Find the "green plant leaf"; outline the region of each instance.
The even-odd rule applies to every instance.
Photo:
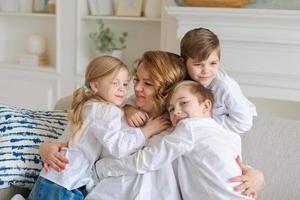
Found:
[[[120,37],[116,37],[115,33],[109,28],[111,27],[106,27],[103,20],[100,20],[97,22],[98,26],[98,31],[89,33],[89,38],[91,39],[98,50],[103,53],[110,52],[111,52],[114,50],[119,50],[124,49],[128,46],[125,45],[128,34],[127,32],[122,32]]]

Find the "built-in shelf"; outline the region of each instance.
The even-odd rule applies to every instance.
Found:
[[[128,17],[112,16],[98,16],[86,15],[88,16],[83,16],[82,19],[91,20],[96,20],[101,19],[106,20],[110,20],[127,21],[148,21],[159,22],[162,20],[159,18],[141,17]]]
[[[160,17],[147,17],[115,16],[91,15],[88,8],[87,4],[87,0],[77,1],[77,38],[78,44],[76,49],[77,51],[77,64],[76,75],[82,76],[87,65],[97,54],[94,43],[90,40],[89,35],[91,32],[95,32],[99,30],[99,27],[96,20],[103,20],[106,28],[107,27],[118,37],[124,32],[128,33],[128,37],[126,39],[126,44],[127,48],[123,49],[123,55],[122,59],[129,67],[134,67],[135,60],[141,57],[143,52],[149,50],[156,49],[160,49],[161,21],[162,21]]]
[[[18,70],[41,72],[54,73],[56,73],[56,71],[55,67],[47,65],[43,66],[31,66],[21,65],[16,62],[0,62],[0,69]]]
[[[31,17],[40,18],[38,17],[43,18],[55,18],[56,16],[55,14],[39,13],[29,13],[13,12],[0,12],[0,16],[5,16],[14,17],[12,16],[19,17]]]
[[[56,1],[56,14],[44,13],[0,12],[0,102],[32,109],[52,109],[55,103],[60,96],[70,95],[74,90],[74,69],[76,57],[75,50],[78,47],[76,41],[76,20],[81,21],[76,13],[76,5],[78,0],[64,0],[60,1]],[[49,66],[28,66],[19,64],[19,60],[21,56],[28,53],[29,41],[29,37],[34,34],[41,34],[47,38],[47,48],[46,52],[48,56]]]

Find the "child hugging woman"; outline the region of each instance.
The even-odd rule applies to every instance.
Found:
[[[161,117],[149,121],[146,126],[139,128],[135,128],[129,127],[125,121],[123,122],[122,104],[127,94],[127,88],[130,78],[129,71],[126,65],[116,58],[108,56],[100,56],[91,61],[86,70],[85,77],[85,84],[73,93],[72,109],[69,115],[69,123],[63,135],[68,138],[66,141],[68,146],[62,150],[69,163],[63,171],[57,171],[50,167],[46,164],[31,192],[28,199],[58,200],[67,199],[84,199],[86,192],[92,189],[94,185],[98,182],[93,169],[95,161],[104,157],[111,157],[120,158],[128,155],[136,151],[144,145],[146,139],[153,135],[158,133],[169,127],[169,121]]]

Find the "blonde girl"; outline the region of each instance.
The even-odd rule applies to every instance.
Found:
[[[144,144],[146,139],[151,136],[160,132],[169,126],[169,122],[161,117],[150,121],[149,126],[148,124],[142,128],[131,128],[122,120],[123,114],[121,106],[127,94],[127,87],[130,79],[128,67],[118,59],[108,56],[100,56],[91,61],[86,70],[85,79],[85,84],[73,93],[72,109],[69,115],[69,123],[64,134],[67,138],[68,148],[64,149],[64,153],[69,162],[65,170],[58,172],[51,168],[48,170],[47,166],[42,171],[28,199],[44,199],[42,200],[53,199],[59,200],[66,199],[84,199],[86,190],[89,191],[97,181],[93,168],[95,161],[104,157],[112,156],[116,158],[120,158],[128,155],[141,148]]]

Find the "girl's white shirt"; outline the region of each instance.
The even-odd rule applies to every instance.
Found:
[[[75,189],[86,185],[89,191],[98,181],[93,168],[96,160],[106,157],[120,158],[128,155],[143,147],[145,143],[145,139],[143,134],[139,128],[135,128],[129,127],[123,117],[124,115],[121,109],[111,104],[93,101],[89,101],[84,105],[83,114],[83,124],[81,128],[74,139],[75,140],[68,139],[68,147],[65,153],[65,155],[69,161],[66,169],[61,172],[57,172],[52,168],[47,174],[44,170],[39,174],[43,177],[55,183],[64,187],[69,190]],[[71,131],[70,125],[69,123],[62,138],[69,138]]]
[[[96,169],[99,177],[116,176],[126,175],[143,174],[148,172],[155,173],[154,171],[163,169],[165,166],[169,166],[175,158],[174,169],[176,172],[181,193],[183,199],[189,200],[198,199],[251,199],[233,191],[233,187],[240,183],[229,183],[228,179],[242,174],[240,169],[235,160],[236,156],[241,154],[241,140],[239,135],[233,132],[226,130],[217,123],[212,118],[190,118],[181,121],[172,133],[161,138],[161,141],[146,147],[131,156],[123,158],[119,160],[115,159],[107,159],[101,160],[96,163]],[[165,187],[160,185],[156,182],[152,182],[154,187],[161,186],[162,191]],[[168,187],[172,183],[165,185]]]
[[[224,70],[220,69],[217,78],[215,78],[207,88],[212,90],[214,97],[214,104],[212,113],[215,120],[226,129],[230,130],[237,133],[244,133],[250,130],[253,124],[253,116],[257,116],[255,105],[248,100],[243,94],[238,84],[235,80],[228,76]]]

